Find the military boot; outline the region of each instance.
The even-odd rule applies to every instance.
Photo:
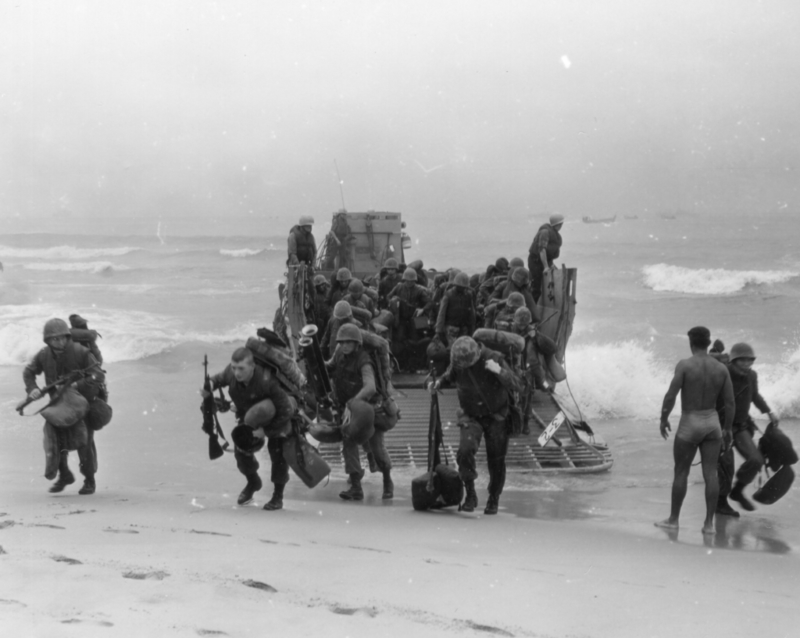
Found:
[[[461,506],[461,510],[467,512],[473,512],[478,504],[478,500],[474,485],[474,481],[466,481],[464,482],[466,494],[463,504]]]
[[[719,515],[724,515],[738,518],[740,516],[739,512],[732,508],[732,507],[728,501],[726,496],[720,496],[716,508],[715,513]]]
[[[363,500],[364,495],[361,483],[361,473],[350,473],[350,486],[348,490],[340,492],[339,496],[344,500],[353,500],[358,501]]]
[[[240,494],[237,500],[238,505],[243,505],[251,501],[255,492],[259,491],[263,485],[261,479],[257,474],[247,476],[248,481],[245,487]]]
[[[284,484],[274,484],[274,489],[272,497],[264,506],[263,509],[270,511],[279,510],[283,508],[283,502]]]
[[[86,475],[84,478],[84,482],[81,488],[78,493],[81,495],[91,495],[95,493],[96,489],[96,484],[95,480],[94,475]]]
[[[490,493],[485,509],[484,510],[484,514],[489,515],[493,515],[497,514],[498,510],[499,502],[499,496]]]
[[[393,498],[394,485],[390,474],[390,470],[385,470],[383,473],[383,489],[382,500],[388,500]]]
[[[743,509],[747,511],[754,511],[756,508],[748,498],[743,494],[744,484],[737,482],[733,487],[729,495],[730,499],[738,502]]]
[[[75,482],[75,478],[68,466],[68,452],[61,452],[59,464],[59,475],[57,480],[49,489],[49,493],[59,493],[63,491],[65,487]]]

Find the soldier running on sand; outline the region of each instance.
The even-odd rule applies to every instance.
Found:
[[[705,484],[706,516],[702,530],[703,534],[714,534],[713,518],[717,504],[719,488],[717,476],[717,462],[724,443],[726,449],[730,446],[734,407],[734,398],[730,376],[725,366],[710,355],[707,351],[711,343],[709,330],[704,327],[694,327],[688,333],[692,356],[679,362],[676,367],[674,377],[664,398],[659,429],[665,441],[671,428],[669,418],[679,392],[681,396],[681,418],[674,440],[673,451],[675,464],[670,517],[654,525],[671,530],[678,530],[680,512],[687,489],[688,477],[695,454],[699,447]],[[725,404],[725,420],[722,430],[716,408],[718,402]]]

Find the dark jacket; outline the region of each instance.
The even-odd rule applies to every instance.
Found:
[[[477,362],[469,368],[463,369],[450,365],[442,377],[442,381],[455,382],[461,408],[467,416],[475,418],[494,416],[504,417],[508,415],[509,392],[519,391],[519,381],[509,368],[502,354],[481,345],[481,354]],[[490,360],[497,362],[501,368],[500,374],[496,374],[486,369],[486,363]]]
[[[541,268],[541,260],[539,256],[542,249],[545,250],[548,263],[550,266],[555,259],[559,257],[562,244],[562,238],[559,232],[548,223],[541,225],[529,249],[529,264],[534,263],[539,263],[538,268]]]
[[[770,409],[763,397],[759,394],[757,373],[751,369],[743,373],[731,363],[727,364],[733,387],[735,406],[733,424],[733,432],[739,431],[749,426],[749,413],[751,402],[763,413],[769,413]],[[724,417],[724,407],[721,411]]]
[[[476,317],[473,293],[468,289],[452,286],[444,295],[440,306],[436,323],[436,332],[440,334],[444,333],[447,326],[454,326],[466,328],[469,335],[474,334],[476,323]]]
[[[294,411],[288,395],[283,389],[277,379],[260,365],[256,364],[253,375],[248,383],[242,383],[236,380],[230,363],[223,371],[211,377],[212,389],[228,387],[230,396],[236,408],[235,412],[237,419],[241,420],[252,406],[266,399],[270,399],[275,406],[276,414],[270,426],[270,430],[276,430],[288,424]]]
[[[341,406],[345,405],[359,393],[364,386],[364,373],[372,374],[374,383],[374,370],[372,362],[368,354],[364,351],[363,347],[359,347],[353,353],[346,355],[340,350],[335,354],[331,368],[331,379],[337,401]],[[378,398],[377,394],[370,399],[374,400]],[[365,366],[370,370],[364,371]]]
[[[290,231],[288,239],[288,261],[289,265],[295,265],[301,262],[305,262],[306,264],[313,265],[316,255],[316,243],[313,234],[304,232],[300,226],[294,226]]]
[[[88,349],[72,341],[68,341],[64,350],[59,356],[55,355],[49,346],[42,348],[25,368],[23,372],[23,378],[27,395],[37,387],[36,377],[44,372],[45,385],[49,385],[70,372],[91,369],[89,374],[77,382],[76,389],[90,402],[96,397],[105,379],[104,374],[95,358]]]

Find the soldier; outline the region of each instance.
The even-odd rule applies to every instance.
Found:
[[[368,445],[377,467],[383,474],[383,499],[387,500],[393,498],[392,464],[384,443],[384,430],[375,427],[375,410],[381,399],[376,386],[376,371],[370,357],[364,349],[361,330],[351,323],[340,327],[337,336],[337,347],[332,359],[328,364],[336,402],[340,415],[347,408],[351,413],[348,434],[344,435],[342,445],[346,471],[350,479],[350,487],[338,495],[345,500],[363,500],[364,495],[361,480],[363,473],[360,461],[359,442],[355,437],[371,429],[374,433],[364,440]]]
[[[243,505],[251,501],[255,492],[259,491],[263,485],[258,473],[259,463],[255,455],[263,446],[265,437],[271,462],[271,480],[274,486],[272,498],[264,506],[265,511],[282,509],[284,489],[289,479],[288,465],[284,458],[282,449],[285,439],[291,432],[290,420],[296,410],[296,406],[269,369],[256,364],[252,352],[246,348],[239,348],[233,352],[230,364],[221,372],[211,377],[212,389],[227,387],[234,406],[238,424],[231,434],[235,444],[235,456],[238,470],[248,479],[246,485],[238,497],[237,504]],[[207,396],[206,391],[200,391],[203,396]]]
[[[330,287],[330,282],[321,274],[316,274],[313,280],[314,286],[314,311],[315,323],[321,336],[324,333],[331,316],[332,309],[327,300],[328,291]]]
[[[390,258],[385,261],[383,269],[384,273],[381,277],[378,287],[379,305],[380,310],[388,308],[388,296],[395,286],[401,282],[401,277],[398,273],[398,262],[395,258]]]
[[[460,336],[466,335],[470,336],[474,333],[476,325],[475,303],[472,291],[469,287],[469,277],[466,273],[458,272],[455,277],[451,286],[444,295],[439,309],[435,331],[446,345],[451,345]]]
[[[23,378],[28,399],[35,401],[43,395],[37,384],[36,377],[44,372],[46,386],[71,373],[85,371],[85,375],[71,385],[90,404],[94,401],[104,381],[105,377],[96,359],[89,350],[71,340],[69,327],[63,319],[53,318],[44,323],[43,337],[46,347],[39,351],[23,371]],[[90,495],[96,492],[97,451],[94,442],[94,433],[82,417],[72,424],[58,427],[46,421],[45,428],[45,439],[46,449],[54,447],[55,453],[51,458],[46,471],[46,478],[55,477],[56,469],[53,465],[57,461],[58,480],[48,489],[52,493],[59,493],[68,485],[74,483],[75,479],[68,466],[68,452],[77,449],[81,472],[85,479],[79,494]],[[55,397],[57,391],[53,389],[50,397]]]
[[[331,317],[320,342],[323,353],[326,357],[332,356],[336,347],[336,337],[341,326],[348,323],[354,323],[359,327],[366,327],[365,318],[366,311],[357,307],[355,308],[344,300],[340,300],[335,306]],[[359,318],[355,319],[354,311],[359,313]]]
[[[518,267],[511,271],[509,278],[504,285],[498,285],[495,289],[492,295],[492,300],[506,299],[511,293],[518,292],[523,296],[525,302],[525,306],[529,309],[535,321],[539,321],[538,312],[535,301],[530,289],[530,274],[526,268],[522,267]]]
[[[417,273],[412,267],[404,270],[402,283],[397,285],[389,294],[390,308],[395,318],[395,325],[396,331],[393,336],[393,345],[402,369],[408,366],[408,343],[417,341],[417,333],[414,318],[422,314],[429,299],[428,290],[417,283]]]
[[[541,295],[542,280],[544,272],[553,267],[553,261],[559,257],[562,244],[562,238],[559,232],[564,222],[564,216],[560,214],[552,214],[549,219],[549,223],[541,226],[537,232],[529,249],[528,264],[531,280],[531,291],[536,302]]]
[[[460,474],[467,490],[462,509],[468,512],[474,511],[478,504],[474,483],[477,476],[475,457],[482,439],[485,435],[488,467],[490,478],[488,490],[489,496],[484,514],[497,514],[500,496],[504,486],[506,471],[505,459],[508,445],[508,428],[506,422],[509,410],[509,393],[520,391],[519,381],[510,369],[501,354],[482,346],[469,336],[463,336],[456,340],[451,349],[451,364],[445,373],[430,390],[436,391],[441,383],[455,381],[459,400],[458,424],[460,428],[460,440],[457,459]]]
[[[520,368],[528,378],[529,389],[542,389],[548,391],[552,391],[551,387],[547,384],[544,371],[539,356],[539,350],[537,344],[535,327],[529,310],[524,307],[520,307],[515,310],[512,323],[509,331],[523,337],[525,341],[525,349],[521,354]]]
[[[417,283],[422,286],[426,288],[428,287],[428,278],[427,274],[424,269],[424,265],[422,260],[415,260],[408,264],[408,268],[413,269],[417,276]]]
[[[517,309],[525,306],[525,299],[520,293],[514,292],[509,295],[507,299],[498,301],[492,304],[485,309],[485,327],[492,329],[507,331],[511,331],[514,318]]]
[[[312,233],[313,217],[307,215],[303,215],[296,226],[291,229],[288,239],[288,257],[287,264],[291,266],[303,263],[313,267],[317,251],[315,239]]]
[[[349,285],[353,278],[349,268],[342,267],[337,271],[336,276],[328,293],[327,300],[328,305],[332,308],[347,294]]]
[[[352,306],[359,307],[368,311],[372,317],[377,315],[373,301],[371,297],[365,293],[365,288],[362,282],[357,279],[353,279],[348,286],[348,293],[342,298]]]

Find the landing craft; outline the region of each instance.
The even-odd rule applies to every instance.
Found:
[[[582,221],[585,223],[600,223],[605,224],[614,223],[617,217],[615,214],[613,217],[607,218],[594,218],[587,216],[582,217]]]
[[[608,470],[614,462],[608,447],[584,420],[567,407],[562,397],[536,389],[530,404],[530,434],[509,439],[507,462],[509,471],[541,473],[563,472],[578,473],[594,473]],[[313,274],[322,274],[329,278],[342,267],[348,268],[355,278],[370,281],[377,277],[386,259],[392,257],[405,264],[405,252],[413,247],[400,213],[371,211],[356,213],[341,210],[333,214],[331,230],[321,242]],[[427,463],[430,395],[426,389],[426,373],[395,372],[391,384],[399,391],[395,397],[401,416],[397,426],[386,434],[386,445],[395,466],[425,467]],[[565,354],[575,315],[577,270],[563,267],[545,274],[542,297],[539,302],[542,320],[537,331],[556,342],[556,353],[543,361],[550,386],[565,380]],[[280,305],[273,321],[274,330],[288,341],[302,366],[306,363],[300,354],[307,348],[311,331],[307,328],[313,316],[313,291],[307,289],[308,274],[304,265],[287,267],[286,281],[279,286]],[[444,389],[439,401],[444,428],[444,447],[453,459],[459,443],[459,429],[455,426],[458,403],[455,389]],[[427,319],[419,318],[425,323],[417,328],[422,337],[417,344],[419,369],[428,369],[425,350],[434,332]],[[343,467],[339,444],[320,443],[320,453],[332,467]],[[485,448],[478,453],[478,461],[486,463]],[[436,271],[428,271],[430,282]]]

